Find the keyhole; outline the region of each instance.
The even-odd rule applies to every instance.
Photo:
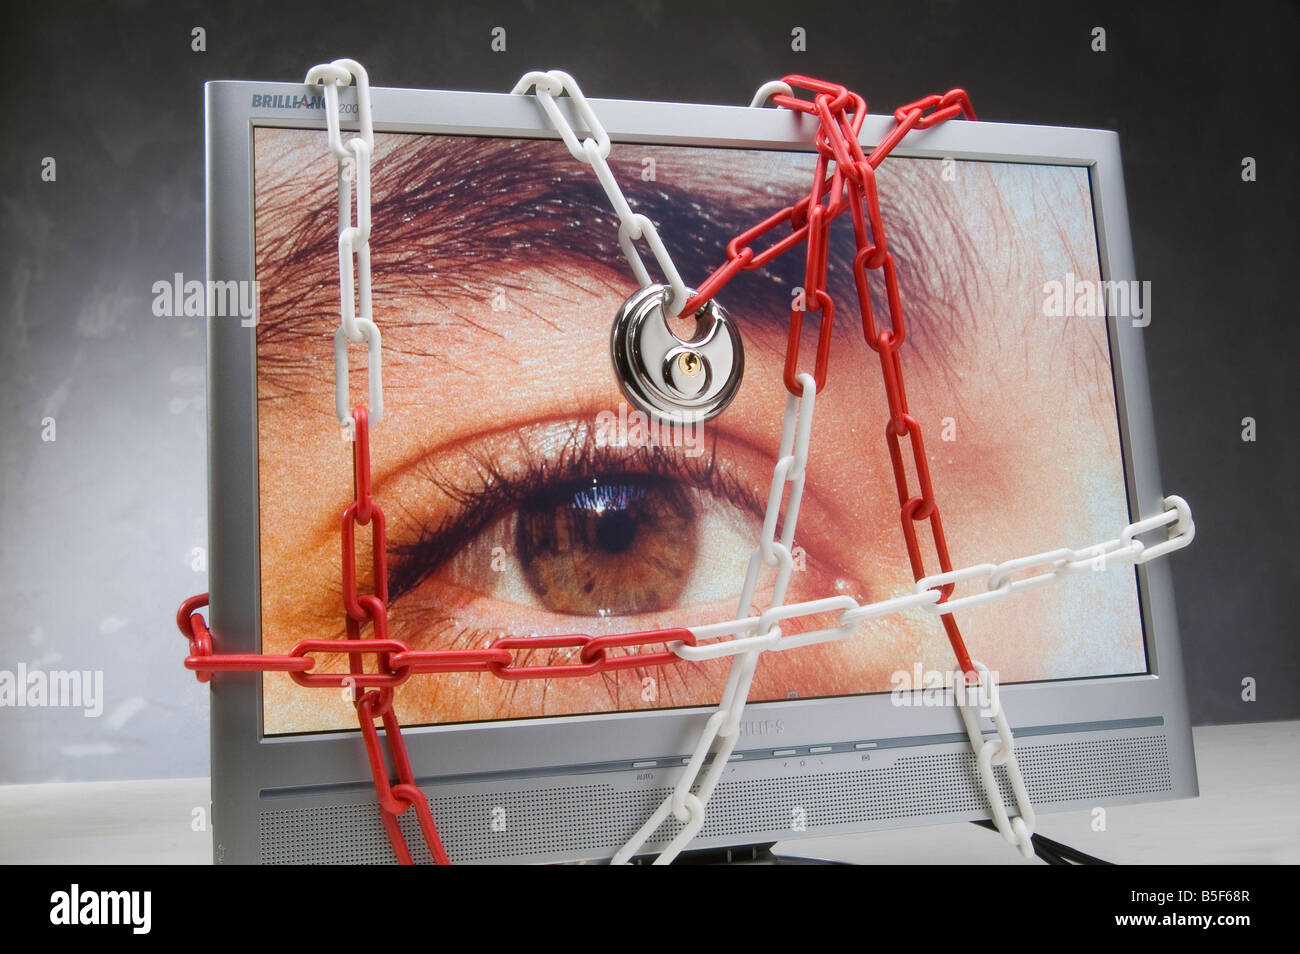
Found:
[[[678,364],[681,371],[688,376],[695,377],[702,369],[702,361],[698,354],[691,352],[683,352],[678,359]]]

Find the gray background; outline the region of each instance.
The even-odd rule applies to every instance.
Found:
[[[0,782],[206,775],[206,690],[179,667],[185,646],[171,622],[180,599],[206,588],[205,574],[192,569],[193,550],[206,544],[204,345],[201,320],[152,316],[153,282],[203,276],[203,82],[208,79],[298,80],[310,65],[345,55],[363,62],[377,85],[507,91],[527,69],[563,67],[597,97],[745,103],[760,82],[797,70],[834,79],[865,93],[875,113],[955,84],[968,88],[982,119],[1109,128],[1121,134],[1138,273],[1153,283],[1153,322],[1145,331],[1165,487],[1194,505],[1197,543],[1172,557],[1193,719],[1198,724],[1300,717],[1295,625],[1284,622],[1283,597],[1296,581],[1296,538],[1294,401],[1286,374],[1298,344],[1291,284],[1296,262],[1296,7],[1290,3],[1072,5],[918,3],[817,5],[630,2],[599,8],[553,0],[539,3],[373,4],[46,3],[9,10],[3,40],[9,121],[0,205],[0,495],[0,665],[105,671],[105,716],[88,720],[77,710],[0,708]],[[1240,181],[1241,157],[1257,158],[1258,182]],[[808,30],[808,53],[789,50],[794,25]],[[490,30],[507,29],[507,52],[490,52]],[[1088,48],[1094,26],[1107,29],[1107,53]],[[1258,442],[1239,439],[1244,416],[1258,420]],[[207,29],[207,52],[189,49],[193,26]],[[39,178],[44,156],[58,160],[56,183]],[[1258,702],[1240,699],[1245,676],[1258,679]],[[57,419],[57,441],[41,441],[41,419]]]

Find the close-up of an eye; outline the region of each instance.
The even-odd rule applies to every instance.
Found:
[[[474,490],[454,486],[430,464],[422,479],[426,495],[431,484],[456,503],[459,515],[421,518],[415,541],[390,539],[394,568],[389,597],[397,604],[408,594],[416,605],[456,616],[459,624],[499,626],[505,621],[529,629],[542,625],[539,616],[614,617],[710,608],[738,598],[748,556],[761,530],[759,504],[721,464],[650,448],[614,456],[614,451],[577,444],[555,461],[532,461],[524,472],[514,474],[498,460]],[[477,600],[491,601],[493,609],[480,614],[473,610]]]

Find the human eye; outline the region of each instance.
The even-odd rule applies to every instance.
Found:
[[[480,438],[470,447],[432,454],[407,471],[387,496],[403,501],[389,534],[391,633],[416,648],[482,648],[498,636],[581,632],[597,634],[699,624],[734,618],[750,555],[759,538],[772,461],[721,432],[714,433],[696,455],[674,446],[618,447],[599,444],[586,423],[543,422]],[[791,599],[825,595],[837,576],[818,546],[801,544]],[[766,596],[761,587],[754,599],[760,609]]]

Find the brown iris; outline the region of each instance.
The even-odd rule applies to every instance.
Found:
[[[689,578],[696,549],[697,508],[689,490],[677,482],[649,475],[581,480],[549,489],[520,506],[517,527],[517,551],[528,583],[540,601],[552,612],[597,616],[650,612],[675,606]]]

